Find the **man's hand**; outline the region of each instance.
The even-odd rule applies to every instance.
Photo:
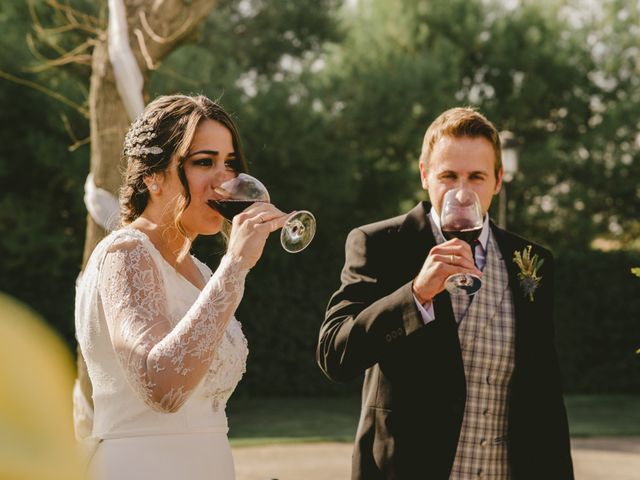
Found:
[[[421,269],[413,283],[413,292],[421,304],[429,303],[438,294],[444,290],[444,283],[449,276],[459,273],[472,274],[482,278],[482,273],[475,265],[469,244],[462,240],[458,239],[453,239],[438,245],[431,249]]]

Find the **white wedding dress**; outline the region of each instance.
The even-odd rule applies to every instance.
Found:
[[[232,456],[227,437],[226,402],[244,373],[248,349],[240,324],[233,315],[242,297],[247,271],[234,259],[225,254],[216,273],[194,258],[208,284],[199,290],[167,263],[145,234],[132,228],[125,228],[112,233],[98,244],[77,284],[76,299],[76,334],[93,387],[94,414],[92,435],[99,443],[89,467],[94,477],[104,480],[152,479],[156,480],[205,479],[232,480],[235,476]]]

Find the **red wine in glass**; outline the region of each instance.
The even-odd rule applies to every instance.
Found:
[[[229,220],[256,202],[263,202],[270,203],[270,196],[265,186],[256,178],[244,173],[240,173],[235,177],[224,182],[215,189],[218,198],[208,200],[207,204]],[[297,253],[306,248],[314,237],[316,229],[316,222],[314,216],[306,210],[302,210],[289,215],[282,229],[280,238],[282,247],[289,253]]]
[[[216,210],[225,218],[230,221],[237,215],[253,204],[260,201],[250,200],[243,200],[224,199],[220,200],[210,200],[207,202],[210,207]]]
[[[473,190],[461,188],[454,188],[446,192],[443,198],[440,215],[441,231],[446,240],[458,238],[468,243],[472,248],[472,255],[474,251],[473,246],[480,236],[483,225],[483,216],[479,199]],[[481,288],[482,282],[476,275],[468,273],[457,273],[448,277],[445,282],[445,287],[450,294],[457,295],[463,294],[474,295]]]
[[[442,230],[443,235],[447,241],[453,238],[458,238],[472,245],[478,240],[482,231],[482,227],[478,228],[472,228],[456,230]]]

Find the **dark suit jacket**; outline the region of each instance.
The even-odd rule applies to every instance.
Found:
[[[360,480],[397,479],[447,480],[454,460],[466,399],[465,377],[456,325],[449,296],[446,290],[434,298],[435,320],[425,326],[414,302],[411,284],[435,242],[427,216],[431,205],[422,203],[405,215],[355,229],[348,235],[341,287],[331,298],[321,330],[317,352],[318,363],[327,376],[334,381],[347,381],[365,373],[362,398],[362,409],[353,456],[352,478]],[[552,318],[553,286],[553,259],[549,251],[492,224],[491,228],[505,260],[515,308],[515,365],[510,388],[508,431],[509,456],[514,480],[564,480],[573,478],[567,419],[561,392],[561,381],[554,341]],[[514,251],[521,251],[528,245],[545,261],[539,272],[543,278],[532,303],[524,295],[516,274],[520,271],[512,260]]]

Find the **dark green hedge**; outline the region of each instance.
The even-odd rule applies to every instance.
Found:
[[[270,239],[263,259],[248,277],[244,299],[237,313],[249,341],[250,353],[246,374],[238,389],[238,395],[340,395],[359,392],[360,382],[354,381],[346,385],[334,384],[325,378],[315,363],[315,348],[319,328],[329,296],[338,285],[343,256],[343,238],[339,235],[320,235],[311,248],[297,255],[290,255],[281,250],[276,237]],[[557,344],[567,393],[640,393],[640,356],[634,352],[640,347],[640,280],[629,273],[630,266],[640,265],[640,255],[624,253],[589,252],[556,253],[556,294],[555,317]],[[61,256],[67,236],[57,236],[53,230],[38,247],[29,247],[37,256],[37,261],[32,263],[33,256],[24,253],[26,269],[14,264],[19,258],[3,238],[0,250],[6,254],[1,289],[26,302],[42,314],[73,348],[73,304],[74,282],[78,267],[78,255]],[[215,269],[219,247],[204,240],[197,247],[198,255]]]
[[[245,297],[238,313],[250,342],[250,358],[245,378],[239,389],[240,394],[327,394],[356,392],[361,382],[355,381],[348,385],[337,385],[324,378],[315,363],[315,343],[327,300],[338,284],[343,255],[342,246],[334,242],[325,250],[321,244],[299,255],[285,255],[274,242],[265,259],[250,276]],[[640,280],[629,273],[630,266],[640,264],[640,254],[589,252],[556,253],[556,293],[555,316],[557,344],[567,392],[640,392],[640,356],[634,352],[640,345]]]
[[[640,265],[640,255],[621,252],[569,252],[556,254],[557,263],[555,317],[558,349],[565,380],[565,389],[570,392],[600,393],[609,392],[640,392],[640,356],[634,352],[640,347],[640,279],[630,274],[630,267]]]

